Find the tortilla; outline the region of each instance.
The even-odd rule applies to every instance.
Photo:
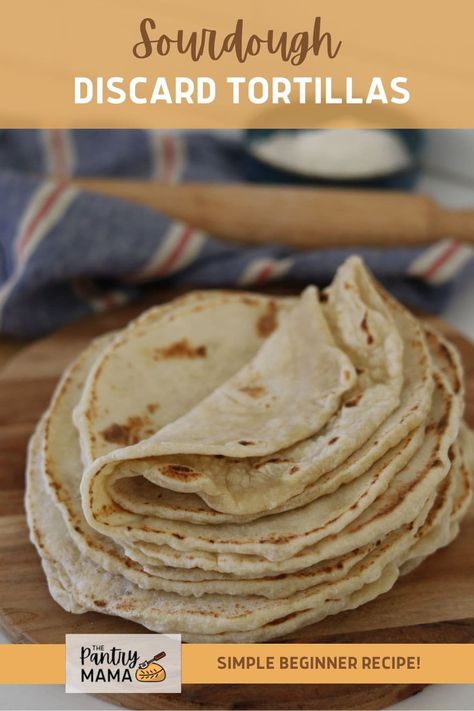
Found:
[[[306,342],[305,330],[298,329],[299,338],[286,339],[292,322],[303,323],[298,314],[304,311],[306,328],[316,318],[315,297],[308,304],[305,296],[291,311],[250,363],[183,416],[136,445],[116,450],[96,460],[85,474],[82,488],[83,504],[92,526],[95,512],[111,503],[108,493],[108,479],[142,475],[156,484],[175,491],[197,493],[214,509],[227,513],[255,513],[274,508],[302,491],[313,480],[344,460],[363,443],[398,405],[402,386],[403,344],[390,312],[359,260],[353,258],[338,272],[325,308],[327,324],[341,350],[347,351],[355,368],[360,371],[348,402],[358,404],[358,409],[342,406],[338,412],[338,424],[345,437],[326,436],[310,438],[310,434],[320,432],[321,420],[316,416],[314,426],[309,415],[307,436],[297,437],[303,431],[292,420],[301,405],[295,393],[280,394],[289,402],[298,403],[288,414],[284,429],[294,433],[285,437],[267,437],[268,421],[264,411],[260,420],[254,418],[254,394],[243,399],[235,395],[234,386],[253,394],[268,377],[284,389],[290,362],[295,340]],[[281,459],[288,459],[287,447],[304,438],[306,466],[281,467]],[[317,368],[326,369],[326,349],[315,348],[305,363],[305,373],[317,364]],[[276,361],[283,367],[279,375],[275,375],[273,360],[266,356],[275,342],[285,344]],[[282,453],[269,471],[254,461],[255,456]],[[352,375],[341,363],[340,378],[344,372],[352,385]],[[218,408],[226,402],[225,418]],[[85,418],[78,413],[76,421],[80,424]],[[241,469],[233,459],[243,460]],[[264,395],[261,405],[269,405]],[[257,387],[254,381],[256,371],[258,375]],[[278,419],[275,431],[281,429]],[[267,423],[261,432],[261,422]],[[83,402],[77,413],[84,410]]]
[[[404,334],[404,371],[410,375],[404,379],[399,406],[381,425],[367,441],[341,464],[320,477],[308,486],[298,495],[292,497],[283,504],[271,510],[252,515],[223,514],[210,508],[197,496],[180,494],[154,485],[142,476],[129,477],[117,480],[109,487],[108,492],[113,502],[129,511],[159,518],[182,520],[198,523],[220,523],[231,522],[240,523],[267,515],[297,508],[321,496],[331,493],[344,483],[350,482],[365,471],[425,420],[431,404],[432,389],[431,360],[422,329],[414,318],[384,295],[392,311],[397,328]],[[270,476],[270,469],[277,464],[289,471],[296,467],[311,466],[311,453],[307,460],[303,445],[288,458],[290,453],[286,450],[283,462],[277,463],[274,456],[270,461],[264,459],[255,461],[252,465]],[[319,451],[323,452],[328,443],[344,439],[344,418],[335,417],[319,442]],[[462,373],[459,361],[443,342],[443,346],[434,344],[447,373],[454,371],[457,384]],[[359,410],[360,418],[365,415]],[[450,355],[449,361],[443,356]]]

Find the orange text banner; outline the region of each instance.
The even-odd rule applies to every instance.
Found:
[[[324,683],[338,684],[423,683],[474,683],[474,644],[333,644],[329,645],[307,644],[187,644],[182,646],[182,684],[287,684]],[[65,679],[65,645],[27,645],[0,645],[0,684],[63,684]]]
[[[348,684],[411,683],[474,683],[474,645],[466,644],[451,645],[433,644],[334,644],[328,645],[306,644],[240,644],[232,645],[211,644],[207,645],[183,645],[182,664],[183,683],[193,684],[200,683],[297,684],[312,683]]]
[[[224,3],[213,0],[176,0],[165,2],[146,0],[84,0],[74,3],[61,0],[20,0],[2,4],[0,23],[0,127],[129,127],[156,128],[329,127],[352,126],[460,128],[474,126],[474,72],[472,31],[474,15],[473,0],[453,0],[448,4],[422,0],[400,0],[396,2],[331,0],[301,0],[295,3],[276,3],[272,0],[242,0]]]

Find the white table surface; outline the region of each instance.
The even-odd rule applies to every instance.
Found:
[[[439,202],[452,207],[474,207],[474,130],[429,132],[424,174],[419,184],[419,189],[434,196]],[[65,695],[62,687],[45,685],[41,686],[0,686],[0,710],[52,710],[58,709],[94,711],[100,709],[113,709],[117,707],[88,695]],[[468,685],[433,685],[411,698],[390,707],[394,710],[431,710],[474,711],[474,684]],[[443,315],[444,319],[474,341],[474,282],[454,295]],[[7,637],[0,632],[0,643],[8,642]]]

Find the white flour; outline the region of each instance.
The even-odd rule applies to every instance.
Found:
[[[252,149],[255,156],[274,167],[310,176],[334,179],[348,179],[367,178],[390,174],[408,167],[411,161],[409,153],[405,145],[396,135],[389,131],[373,129],[342,129],[328,130],[299,130],[292,132],[276,131],[260,142],[253,144]]]

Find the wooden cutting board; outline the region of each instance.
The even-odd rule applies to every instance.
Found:
[[[37,554],[29,541],[23,510],[23,478],[26,445],[35,423],[47,404],[57,380],[66,364],[96,335],[123,325],[147,304],[142,303],[82,321],[24,349],[6,364],[0,374],[0,623],[13,642],[63,643],[65,633],[124,633],[144,630],[133,623],[95,613],[73,615],[66,612],[51,599]],[[474,508],[464,523],[460,537],[448,548],[436,554],[411,575],[400,580],[393,590],[360,609],[332,617],[287,637],[290,642],[339,641],[364,642],[474,642]],[[300,685],[253,686],[233,685],[220,686],[191,685],[183,687],[182,695],[110,695],[109,699],[128,708],[147,709],[380,709],[417,691],[422,687],[410,685]],[[467,381],[467,420],[474,427],[474,346],[439,321],[438,325],[458,346],[463,356]]]

